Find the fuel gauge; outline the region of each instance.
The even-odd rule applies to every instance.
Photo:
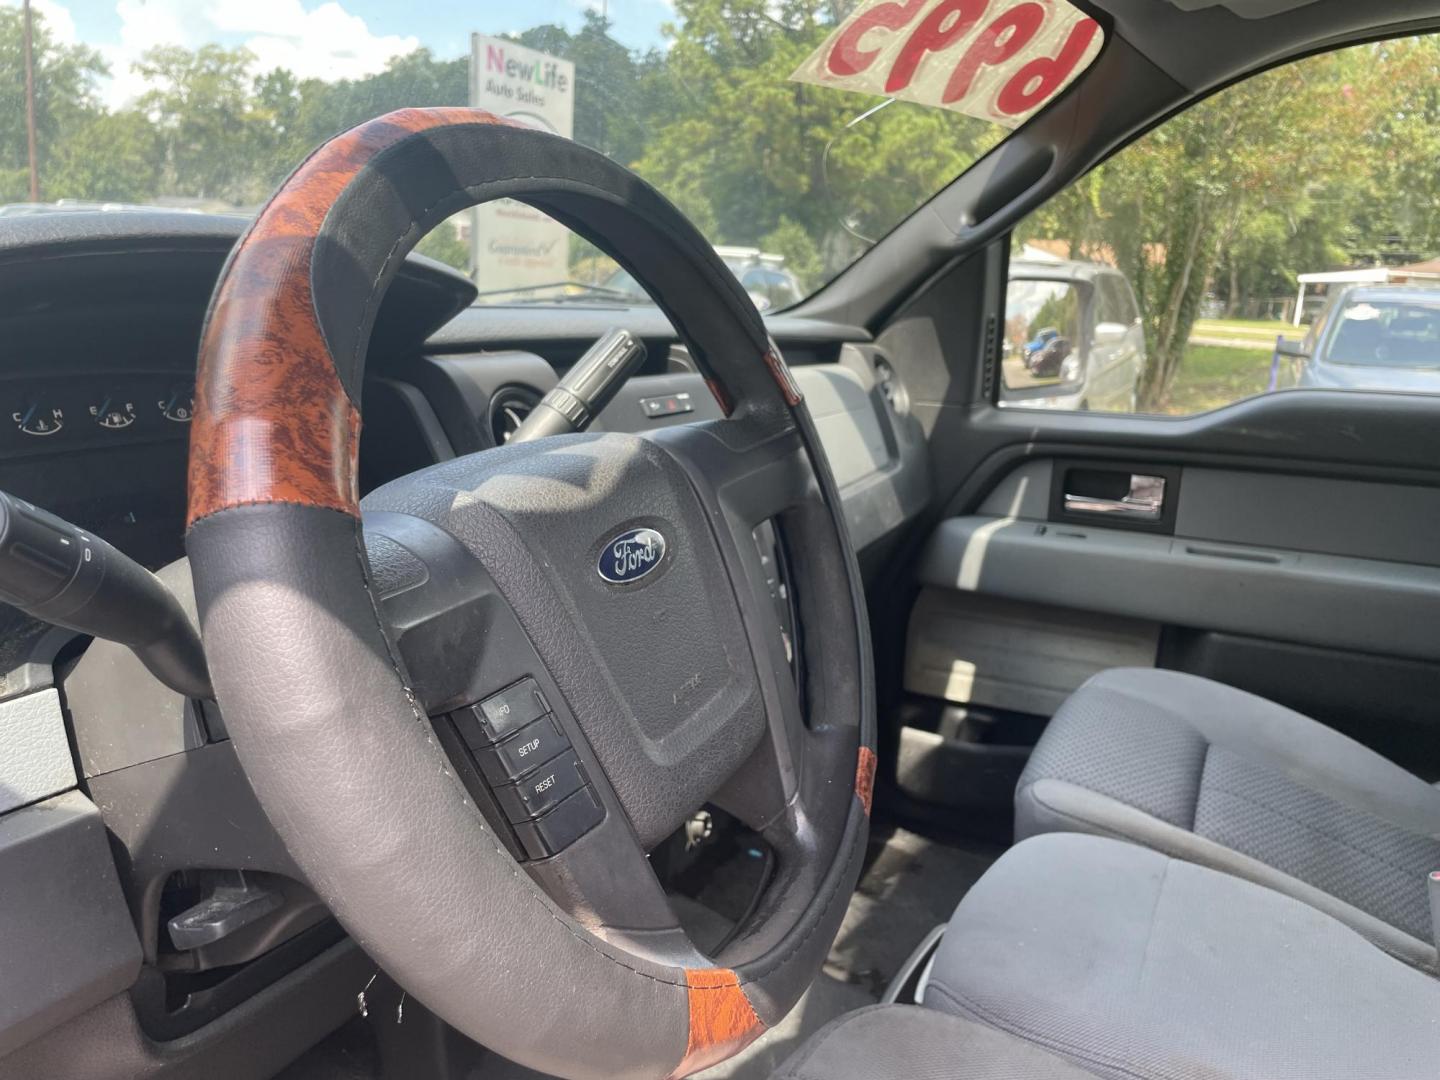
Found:
[[[97,425],[105,429],[118,430],[128,427],[136,421],[136,411],[134,403],[116,394],[107,394],[99,405],[89,405],[88,413]]]

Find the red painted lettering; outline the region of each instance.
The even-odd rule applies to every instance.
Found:
[[[886,93],[895,93],[909,86],[926,54],[943,50],[970,30],[984,14],[989,0],[941,0],[918,24],[900,51],[886,81],[884,89]]]
[[[871,30],[899,30],[909,23],[929,0],[906,0],[902,3],[894,2],[880,4],[866,12],[843,30],[827,57],[826,66],[830,73],[841,77],[857,74],[867,69],[878,54],[879,49],[862,49],[862,38]]]
[[[959,100],[969,93],[975,78],[981,67],[1001,64],[1012,57],[1031,41],[1045,21],[1046,9],[1040,3],[1026,2],[1007,10],[988,25],[973,41],[954,70],[942,96],[942,103],[947,104]]]
[[[1021,114],[1042,103],[1056,92],[1074,70],[1099,31],[1099,25],[1092,19],[1085,19],[1076,24],[1056,57],[1041,57],[1022,66],[1002,89],[997,99],[997,106],[1001,111],[1011,115]]]

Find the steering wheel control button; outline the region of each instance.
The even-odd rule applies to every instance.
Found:
[[[456,712],[452,716],[463,739],[472,750],[501,740],[548,713],[549,708],[534,679],[528,677],[478,703]]]
[[[593,790],[587,786],[563,801],[553,810],[533,821],[517,823],[515,829],[522,846],[531,859],[541,859],[557,854],[600,823],[604,816],[604,810]]]
[[[517,824],[536,818],[548,812],[586,784],[575,756],[561,754],[514,785],[494,788],[494,794],[511,822]]]
[[[689,392],[669,395],[642,398],[639,403],[645,415],[650,418],[654,418],[684,414],[695,411]]]
[[[482,772],[492,785],[498,786],[508,784],[528,775],[557,755],[571,747],[569,741],[558,729],[551,717],[544,717],[528,725],[495,746],[476,750],[475,756]]]

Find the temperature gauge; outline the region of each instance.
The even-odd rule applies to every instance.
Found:
[[[12,413],[12,420],[22,433],[33,436],[48,436],[58,433],[64,427],[64,417],[62,409],[51,406],[38,399],[32,399],[25,408]]]
[[[108,394],[99,405],[92,405],[88,407],[89,414],[97,425],[105,429],[118,430],[128,427],[136,421],[136,411],[133,403],[113,394]]]
[[[165,419],[178,423],[188,423],[192,419],[194,411],[194,386],[181,386],[172,389],[168,397],[159,401],[158,404]]]

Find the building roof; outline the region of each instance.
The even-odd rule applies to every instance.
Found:
[[[1392,276],[1426,276],[1433,275],[1440,280],[1440,256],[1431,259],[1395,268],[1392,272]]]
[[[1307,273],[1298,275],[1297,281],[1304,284],[1330,284],[1337,283],[1360,284],[1382,284],[1390,282],[1409,280],[1440,280],[1440,257],[1404,266],[1395,267],[1377,266],[1360,267],[1336,271]]]

